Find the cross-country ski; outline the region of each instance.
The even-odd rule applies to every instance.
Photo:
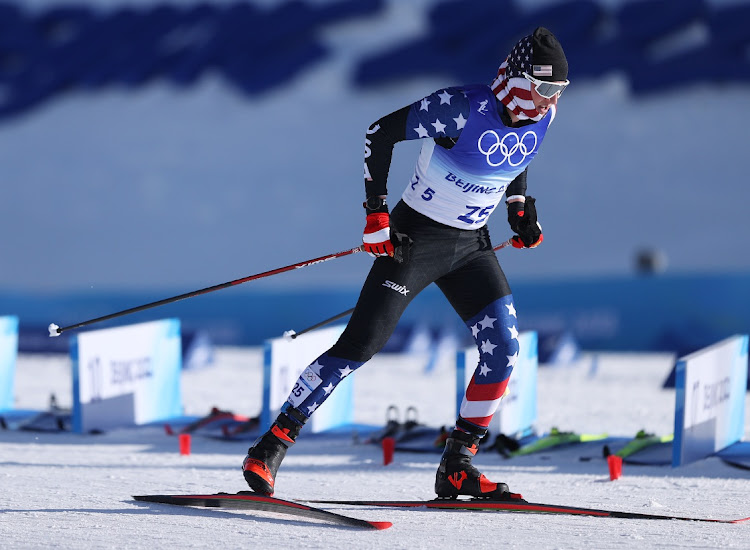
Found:
[[[319,504],[332,504],[356,506],[418,509],[443,510],[490,511],[524,513],[582,516],[589,516],[607,518],[649,520],[677,520],[719,523],[740,523],[750,521],[750,516],[738,519],[722,519],[694,517],[666,514],[654,514],[608,509],[588,508],[551,504],[520,501],[493,501],[482,499],[434,499],[432,500],[413,500],[409,501],[387,500],[312,500],[308,502]]]
[[[301,503],[260,495],[246,491],[234,494],[222,493],[199,495],[141,495],[132,497],[137,501],[183,506],[245,510],[278,513],[292,516],[310,518],[346,526],[374,530],[382,530],[393,526],[390,522],[367,521],[328,511]]]

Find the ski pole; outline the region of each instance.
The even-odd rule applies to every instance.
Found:
[[[293,264],[261,273],[230,281],[187,293],[135,307],[72,325],[64,327],[51,323],[48,328],[50,337],[59,336],[62,332],[83,327],[108,320],[193,297],[205,294],[254,280],[309,266],[363,251],[365,247],[361,246],[340,252]]]
[[[302,330],[299,333],[292,330],[284,332],[284,337],[291,339],[294,339],[301,335],[326,325],[339,319],[351,314],[354,310],[354,307],[349,309],[323,321],[317,323]]]
[[[354,307],[325,320],[317,323],[298,332],[292,330],[284,332],[284,337],[290,339],[294,339],[301,335],[335,321],[353,313]],[[494,252],[498,251],[512,244],[512,240],[509,239],[492,248]]]
[[[512,238],[511,238],[507,240],[494,247],[492,250],[496,252],[512,244]]]

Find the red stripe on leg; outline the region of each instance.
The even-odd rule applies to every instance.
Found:
[[[486,384],[477,384],[473,376],[466,390],[466,399],[469,401],[485,401],[494,400],[502,397],[505,392],[510,378],[498,383]]]

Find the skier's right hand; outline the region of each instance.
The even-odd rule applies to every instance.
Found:
[[[365,251],[373,257],[394,256],[394,247],[390,238],[390,217],[388,212],[376,212],[367,214],[366,221],[366,225],[363,236],[363,246]]]

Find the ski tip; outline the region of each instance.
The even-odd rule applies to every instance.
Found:
[[[750,521],[750,517],[748,517],[744,518],[730,521],[733,523],[739,523],[746,522]]]
[[[378,530],[384,530],[390,528],[393,524],[390,522],[383,522],[369,521],[368,523]]]

